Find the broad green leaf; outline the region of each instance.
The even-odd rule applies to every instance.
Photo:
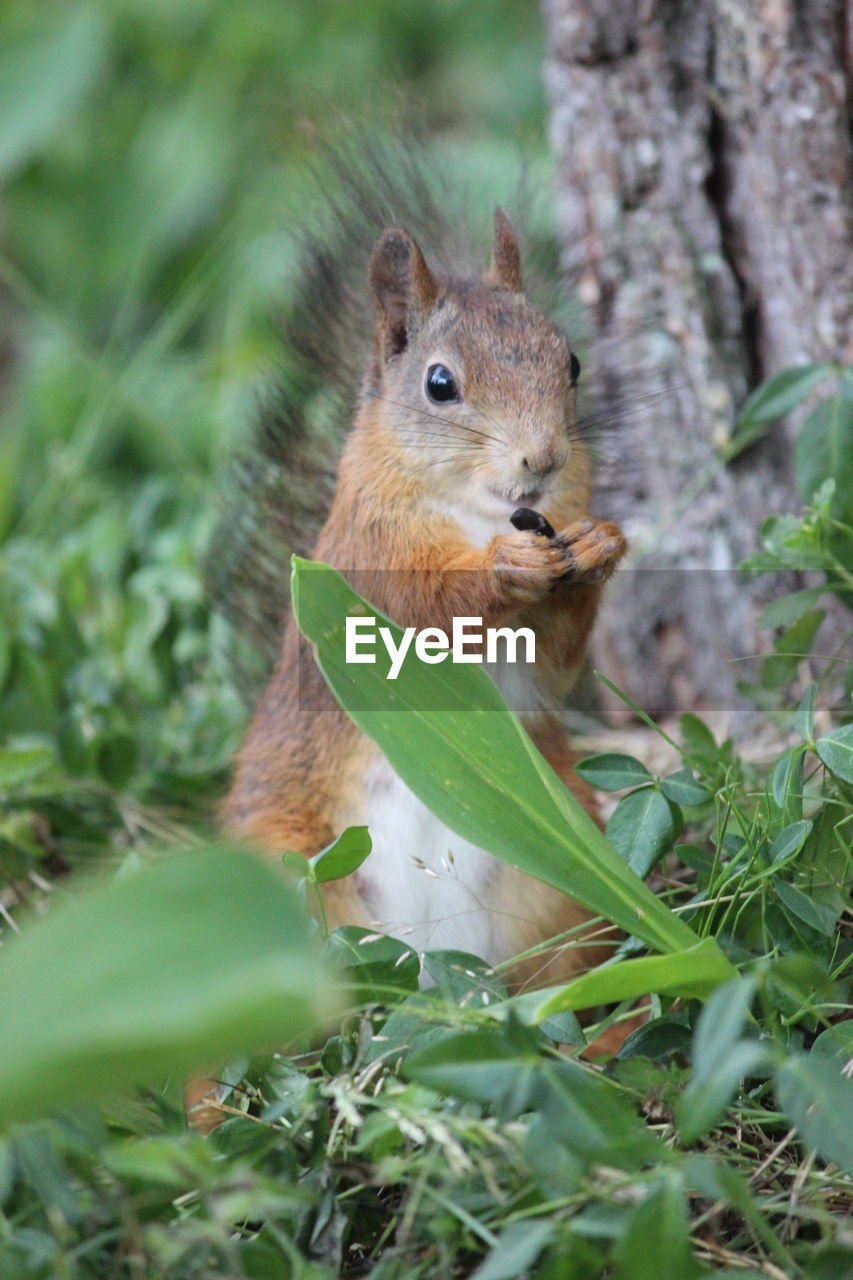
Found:
[[[815,1149],[826,1160],[835,1162],[843,1171],[853,1174],[853,1081],[844,1072],[840,1059],[797,1054],[790,1056],[777,1071],[777,1090],[780,1104],[792,1123],[796,1125],[804,1142]]]
[[[657,1018],[633,1031],[625,1040],[618,1051],[617,1057],[622,1060],[634,1057],[646,1057],[653,1060],[663,1060],[676,1053],[687,1058],[692,1040],[691,1031],[684,1021],[680,1021],[678,1016],[669,1015]]]
[[[487,1028],[447,1035],[437,1042],[409,1054],[402,1069],[405,1077],[432,1088],[466,1100],[492,1104],[500,1108],[505,1119],[513,1117],[531,1106],[533,1090],[542,1065],[539,1039],[529,1028],[506,1024],[496,1028]]]
[[[538,1023],[539,1030],[556,1044],[583,1046],[587,1041],[579,1020],[573,1012],[566,1010],[545,1019]]]
[[[853,783],[853,724],[848,724],[832,731],[819,739],[815,748],[820,759],[831,771],[848,783]]]
[[[771,792],[776,811],[772,825],[775,834],[785,827],[801,819],[803,810],[803,776],[805,745],[799,745],[789,749],[780,756],[774,768],[771,778]]]
[[[553,1236],[555,1228],[552,1223],[538,1219],[518,1221],[505,1229],[485,1260],[471,1276],[471,1280],[516,1280],[533,1265]]]
[[[661,780],[661,789],[667,798],[677,804],[684,806],[695,806],[704,804],[711,800],[712,796],[710,791],[696,780],[691,770],[685,767]]]
[[[767,855],[770,863],[774,868],[799,852],[813,827],[812,820],[800,820],[783,829],[775,838]]]
[[[600,1161],[630,1168],[647,1158],[664,1158],[664,1149],[645,1129],[616,1087],[609,1081],[572,1062],[543,1057],[531,1031],[511,1022],[497,1030],[480,1030],[448,1036],[440,1042],[413,1053],[404,1061],[403,1075],[419,1083],[463,1099],[493,1105],[505,1121],[532,1108],[544,1115],[565,1145],[586,1162]]]
[[[717,1121],[734,1093],[741,1078],[768,1060],[768,1048],[756,1040],[743,1039],[742,1034],[756,989],[755,979],[739,977],[718,987],[711,996],[699,1017],[693,1045],[693,1074],[682,1097],[678,1119],[679,1129],[684,1142],[691,1143],[708,1131]]]
[[[774,641],[774,653],[764,658],[761,664],[760,683],[764,689],[778,689],[795,678],[802,659],[810,654],[814,639],[825,615],[823,610],[817,610],[798,619],[779,637]]]
[[[604,791],[617,791],[650,782],[652,777],[645,765],[640,761],[628,755],[616,753],[601,753],[584,758],[575,765],[575,771],[595,787]]]
[[[210,1177],[214,1172],[215,1161],[210,1146],[201,1134],[190,1134],[179,1146],[170,1135],[167,1139],[157,1136],[121,1141],[111,1145],[104,1157],[108,1169],[122,1179],[171,1188],[175,1191],[190,1190],[197,1186],[200,1175]]]
[[[792,719],[792,727],[806,742],[810,742],[812,738],[814,719],[814,709],[818,688],[817,682],[813,682],[804,693]]]
[[[701,719],[692,713],[687,712],[680,717],[680,727],[685,753],[691,758],[706,764],[716,761],[720,754],[720,750],[710,729]]]
[[[187,854],[173,854],[106,887],[98,886],[54,908],[46,919],[29,925],[20,938],[11,939],[0,956],[0,1120],[19,1120],[86,1097],[99,1097],[126,1087],[283,1042],[315,1024],[329,1009],[329,989],[318,963],[307,920],[289,889],[272,869],[248,854],[213,847]]]
[[[606,833],[613,846],[640,878],[647,876],[661,856],[668,850],[681,830],[682,822],[680,815],[660,792],[650,786],[630,793],[622,798],[608,821]]]
[[[667,1149],[651,1134],[622,1094],[608,1079],[581,1068],[573,1061],[548,1059],[542,1069],[542,1081],[537,1083],[534,1096],[536,1110],[569,1150],[586,1164],[611,1164],[624,1169],[635,1169],[652,1161],[662,1164],[668,1159]]]
[[[821,400],[800,428],[794,446],[795,471],[799,490],[804,504],[810,501],[822,483],[831,478],[836,481],[831,510],[834,516],[841,520],[848,520],[853,504],[853,402],[837,395]]]
[[[739,432],[760,424],[769,423],[785,415],[805,399],[813,388],[833,370],[829,365],[802,365],[788,368],[768,379],[752,392],[744,404],[738,418],[738,428]]]
[[[781,879],[775,881],[779,898],[786,910],[823,935],[830,936],[834,933],[838,915],[836,911],[799,890],[794,886]]]
[[[424,968],[446,998],[467,1008],[477,1008],[489,1005],[506,998],[506,987],[494,970],[482,960],[468,953],[455,950],[430,950],[425,952],[423,960]]]
[[[355,989],[349,993],[357,1003],[384,1002],[392,992],[415,992],[418,988],[420,961],[418,955],[410,946],[392,937],[357,926],[343,926],[334,930],[326,941],[324,953],[329,962]]]
[[[137,765],[137,745],[135,737],[128,733],[119,732],[107,735],[98,743],[96,757],[98,774],[115,790],[119,791],[125,788],[133,775]]]
[[[374,1035],[364,1052],[364,1063],[368,1064],[381,1059],[392,1064],[414,1049],[444,1040],[450,1033],[444,1024],[446,1020],[446,1007],[438,989],[433,987],[415,992],[396,1004],[390,1015],[383,1023],[380,1032]]]
[[[372,843],[366,826],[348,827],[333,843],[309,860],[316,883],[323,883],[343,878],[359,868],[371,852]]]
[[[699,846],[692,844],[679,844],[675,845],[674,852],[680,861],[697,872],[697,884],[701,887],[705,887],[709,882],[714,869],[715,859],[713,854]]]
[[[105,14],[90,6],[75,6],[68,12],[58,11],[38,29],[31,27],[18,37],[6,29],[4,45],[0,53],[0,115],[3,125],[0,135],[0,174],[7,175],[37,152],[57,129],[63,126],[95,81],[106,54]]]
[[[14,789],[30,782],[50,768],[53,763],[53,756],[48,749],[41,747],[19,750],[10,749],[0,750],[0,792]]]
[[[345,661],[344,625],[347,615],[377,615],[334,570],[294,556],[293,606],[300,629],[316,647],[318,663],[333,692],[358,726],[376,741],[404,783],[452,829],[516,868],[550,883],[661,951],[677,951],[696,945],[696,935],[666,908],[626,866],[538,752],[485,673],[472,665],[425,666],[409,653],[395,682],[385,679],[390,665],[383,647],[377,645],[377,664],[350,666]],[[401,630],[383,618],[398,644]]]
[[[771,602],[764,608],[757,621],[757,626],[762,629],[774,629],[780,627],[787,627],[799,621],[811,612],[828,588],[824,585],[786,594]]]
[[[695,1257],[689,1240],[687,1207],[683,1189],[673,1177],[666,1176],[649,1189],[645,1197],[633,1210],[625,1234],[614,1250],[612,1269],[613,1280],[689,1280],[705,1273]]]
[[[540,1022],[565,1010],[581,1009],[600,1004],[614,1003],[651,993],[705,999],[718,986],[731,978],[732,968],[713,939],[706,939],[692,948],[673,955],[640,957],[621,961],[592,970],[562,987],[527,994],[515,999],[525,1002],[525,1011],[531,1022]]]
[[[849,1069],[848,1065],[853,1059],[853,1019],[832,1025],[821,1033],[814,1042],[811,1049],[811,1055],[818,1058],[836,1061],[840,1067]]]

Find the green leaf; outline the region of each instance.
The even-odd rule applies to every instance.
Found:
[[[667,1176],[649,1189],[645,1197],[632,1212],[625,1235],[616,1247],[613,1256],[612,1275],[615,1280],[688,1280],[705,1273],[693,1253],[689,1238],[687,1206],[683,1189],[673,1177]]]
[[[764,689],[778,689],[793,680],[796,676],[802,659],[810,654],[813,641],[825,615],[823,611],[818,610],[803,616],[774,641],[774,653],[764,658],[761,665],[760,682]]]
[[[769,423],[783,416],[803,401],[814,387],[833,371],[830,365],[802,365],[788,368],[766,380],[749,395],[738,417],[738,430],[744,431],[754,426]]]
[[[815,749],[820,759],[830,771],[848,783],[853,783],[853,724],[848,724],[832,731],[819,739]]]
[[[351,994],[356,1003],[384,1003],[392,993],[418,991],[420,961],[417,953],[409,946],[392,937],[357,926],[343,926],[335,929],[326,941],[324,953],[330,964],[355,988]]]
[[[813,822],[809,820],[799,820],[784,828],[775,838],[767,856],[771,865],[775,867],[796,855],[802,848],[813,827]]]
[[[804,1142],[815,1149],[824,1160],[833,1161],[845,1172],[853,1173],[853,1082],[843,1071],[844,1064],[839,1059],[797,1054],[788,1058],[777,1071],[778,1100],[792,1123],[796,1125]]]
[[[607,823],[606,834],[616,850],[639,877],[646,877],[659,859],[671,846],[681,829],[682,819],[662,794],[651,786],[630,793],[620,801]]]
[[[598,1161],[630,1168],[649,1158],[665,1159],[664,1149],[647,1132],[612,1082],[569,1061],[543,1057],[533,1032],[511,1021],[498,1030],[463,1032],[411,1054],[404,1063],[403,1074],[412,1080],[453,1096],[494,1106],[505,1121],[531,1108],[544,1115],[563,1144],[587,1163]]]
[[[684,1022],[679,1020],[679,1016],[661,1016],[633,1031],[625,1040],[618,1051],[617,1057],[622,1060],[634,1057],[646,1057],[654,1061],[664,1060],[675,1054],[687,1057],[692,1040],[690,1029]]]
[[[564,986],[526,994],[515,999],[524,1003],[527,1016],[534,1022],[540,1022],[564,1010],[588,1008],[599,1004],[614,1003],[651,993],[704,999],[718,986],[730,978],[732,968],[712,939],[706,939],[689,950],[668,956],[651,956],[628,959],[592,970]]]
[[[514,1223],[505,1229],[485,1260],[471,1276],[471,1280],[515,1280],[534,1264],[554,1234],[554,1225],[546,1221],[531,1219]]]
[[[605,1077],[594,1074],[571,1061],[549,1059],[543,1066],[534,1094],[535,1107],[553,1133],[558,1134],[563,1145],[588,1166],[594,1163],[611,1164],[624,1169],[635,1169],[651,1161],[661,1164],[668,1159],[667,1150],[646,1128],[619,1090]]]
[[[423,963],[426,971],[436,984],[443,996],[452,1002],[470,1008],[484,1007],[506,998],[506,987],[492,968],[479,958],[465,952],[454,950],[425,951]]]
[[[789,626],[811,613],[820,598],[827,591],[827,586],[823,585],[790,593],[770,602],[763,610],[757,621],[757,626],[762,629],[772,629]]]
[[[817,682],[813,682],[804,693],[792,719],[792,728],[807,742],[811,742],[813,733],[814,717],[814,709],[818,688]]]
[[[4,122],[0,138],[0,174],[6,176],[32,156],[69,117],[93,84],[107,52],[104,14],[89,6],[75,6],[69,13],[58,11],[38,30],[31,27],[18,37],[6,29],[0,56],[0,118]]]
[[[114,790],[121,791],[127,786],[137,766],[137,741],[130,733],[117,732],[104,736],[97,746],[96,758],[98,773]]]
[[[799,745],[786,751],[779,758],[774,768],[771,778],[771,795],[777,811],[773,825],[775,832],[801,819],[803,810],[803,773],[805,746]]]
[[[687,712],[680,717],[680,729],[685,752],[692,759],[704,764],[714,763],[718,758],[721,750],[708,726],[698,717],[692,713]]]
[[[330,845],[309,859],[316,883],[324,883],[343,878],[357,870],[371,853],[372,843],[366,826],[349,827]]]
[[[650,782],[653,778],[643,763],[628,755],[616,753],[600,753],[585,758],[575,765],[575,771],[583,778],[597,788],[604,791],[617,791]]]
[[[518,1024],[445,1035],[440,1041],[410,1053],[402,1068],[405,1077],[432,1088],[466,1100],[492,1104],[500,1108],[505,1118],[510,1118],[529,1107],[537,1073],[542,1063],[536,1033]]]
[[[714,868],[715,858],[710,852],[698,845],[678,843],[675,847],[674,851],[679,860],[685,865],[697,872],[697,884],[701,887],[706,887],[709,882]]]
[[[712,794],[708,789],[696,780],[691,770],[685,767],[662,779],[660,787],[667,798],[677,804],[690,807],[706,804],[712,799]]]
[[[777,879],[775,883],[779,898],[786,910],[824,936],[833,936],[839,914],[831,908],[817,901],[782,879]]]
[[[812,1046],[811,1056],[836,1061],[840,1069],[845,1068],[849,1062],[853,1060],[853,1021],[848,1020],[830,1026],[817,1037]]]
[[[292,893],[271,868],[251,856],[216,846],[186,854],[173,854],[106,887],[99,886],[55,907],[49,916],[9,942],[0,957],[0,1120],[19,1120],[86,1097],[104,1096],[121,1088],[283,1042],[315,1024],[327,1011],[329,989],[319,966],[307,922]]]
[[[684,1142],[691,1143],[708,1131],[719,1118],[742,1077],[768,1060],[768,1049],[758,1041],[741,1039],[756,988],[756,979],[739,977],[717,988],[709,999],[698,1020],[693,1047],[693,1074],[682,1097],[678,1120],[679,1129]]]
[[[853,402],[837,395],[821,400],[800,428],[794,446],[795,473],[800,494],[804,503],[809,502],[823,483],[831,478],[836,481],[831,510],[836,519],[847,520],[853,508],[853,406]]]
[[[52,753],[46,748],[38,748],[19,750],[10,749],[0,750],[0,791],[10,791],[29,783],[49,769],[53,763]]]
[[[336,572],[325,566],[294,557],[293,604],[300,630],[316,645],[317,661],[332,691],[358,726],[375,740],[405,784],[453,830],[516,868],[548,882],[661,951],[676,951],[695,945],[697,936],[665,907],[627,867],[537,751],[485,672],[472,665],[425,666],[409,653],[396,680],[387,681],[388,659],[378,645],[376,665],[349,666],[345,660],[345,620],[348,615],[376,614]],[[383,618],[399,644],[401,630]]]

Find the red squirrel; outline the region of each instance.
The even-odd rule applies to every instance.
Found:
[[[589,516],[590,462],[574,425],[579,364],[564,334],[525,297],[519,241],[505,212],[495,212],[491,262],[484,274],[444,275],[432,270],[416,241],[405,229],[387,228],[374,243],[365,284],[373,308],[373,336],[364,335],[364,376],[351,430],[340,458],[333,501],[312,555],[344,572],[356,570],[359,591],[401,626],[450,630],[454,616],[480,616],[485,627],[526,626],[536,632],[536,664],[496,665],[491,675],[545,757],[586,809],[595,815],[593,794],[577,775],[560,711],[580,667],[604,583],[627,549],[619,527]],[[552,888],[509,867],[447,829],[398,778],[377,747],[350,722],[327,687],[291,617],[286,622],[279,660],[245,736],[223,812],[226,829],[275,855],[290,851],[313,856],[349,825],[367,825],[374,849],[356,875],[323,886],[328,925],[357,924],[392,933],[416,948],[459,948],[496,965],[584,922],[589,912]],[[517,963],[506,973],[511,988],[559,980],[604,958],[606,949],[574,940]]]

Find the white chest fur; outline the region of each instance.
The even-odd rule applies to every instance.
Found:
[[[468,951],[494,964],[510,956],[506,939],[507,903],[498,912],[493,889],[501,867],[493,856],[451,831],[415,796],[381,755],[370,763],[364,777],[363,810],[357,815],[347,815],[348,822],[368,825],[374,848],[359,872],[359,884],[373,926],[405,941],[416,949],[455,949]],[[542,696],[532,666],[501,664],[489,671],[517,715],[530,716],[542,707]]]
[[[365,778],[365,810],[361,820],[368,825],[374,849],[359,872],[359,883],[375,928],[394,935],[420,951],[427,949],[456,949],[468,951],[492,963],[505,958],[500,936],[500,918],[489,913],[490,888],[500,868],[493,857],[446,828],[395,774],[383,756],[371,763]]]

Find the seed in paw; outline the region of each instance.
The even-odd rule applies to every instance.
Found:
[[[511,524],[519,531],[531,531],[538,535],[548,538],[554,538],[555,532],[552,526],[545,516],[531,508],[518,508],[510,517]]]

